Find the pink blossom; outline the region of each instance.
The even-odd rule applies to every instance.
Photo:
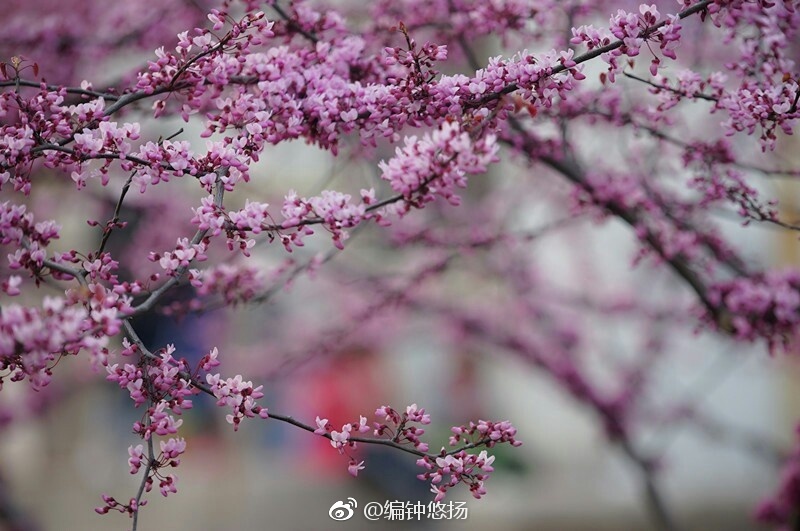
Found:
[[[129,456],[128,462],[130,466],[130,473],[134,474],[138,473],[142,463],[144,451],[144,446],[140,444],[135,447],[130,446],[128,450]]]
[[[359,471],[365,469],[364,461],[358,462],[351,460],[348,465],[348,471],[353,477],[357,477]]]

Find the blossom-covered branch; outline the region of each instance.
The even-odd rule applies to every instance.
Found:
[[[132,5],[52,5],[54,22],[38,23],[24,3],[12,0],[7,33],[0,40],[0,106],[0,242],[7,256],[0,269],[0,371],[0,390],[11,381],[22,393],[47,391],[69,358],[84,356],[143,411],[132,431],[143,441],[128,448],[130,472],[143,474],[138,491],[125,503],[106,495],[98,512],[118,511],[133,516],[133,528],[155,482],[164,496],[177,492],[176,468],[186,450],[180,416],[200,393],[212,396],[235,431],[249,418],[273,419],[325,438],[344,458],[353,477],[367,465],[353,451],[359,443],[385,446],[413,455],[437,502],[461,482],[478,498],[484,497],[497,443],[519,444],[512,423],[480,420],[451,428],[450,448],[433,452],[421,438],[431,418],[415,404],[400,410],[385,406],[338,426],[321,413],[311,424],[266,409],[256,367],[229,378],[216,371],[227,346],[202,338],[197,358],[167,340],[154,349],[137,334],[140,319],[180,318],[243,305],[253,312],[287,284],[321,273],[334,279],[262,323],[279,361],[295,352],[294,362],[335,356],[347,343],[377,344],[395,325],[368,336],[366,328],[413,308],[442,322],[433,332],[467,352],[475,342],[516,354],[597,415],[609,439],[637,469],[654,521],[667,530],[677,527],[658,488],[651,456],[638,447],[633,404],[646,394],[664,350],[655,327],[689,325],[744,344],[762,341],[774,352],[792,345],[800,326],[800,273],[795,269],[779,270],[749,256],[722,225],[716,212],[736,213],[743,225],[763,223],[786,232],[799,227],[753,173],[797,175],[791,164],[775,162],[778,145],[795,130],[800,96],[796,59],[800,14],[792,1],[707,0],[644,4],[539,0],[383,1],[334,9],[301,0],[260,6],[255,0],[169,0],[143,14]],[[670,291],[668,305],[589,292],[570,299],[559,286],[567,271],[546,271],[531,248],[542,234],[565,235],[609,219],[620,220],[634,236],[632,246],[603,251],[618,263],[649,263],[632,274],[660,274],[687,288]],[[640,358],[629,363],[606,362],[619,388],[606,389],[592,378],[583,356],[593,342],[585,312],[604,317],[634,315],[643,325]],[[281,176],[272,147],[300,140],[335,160],[328,184],[311,188],[303,179]],[[792,519],[791,468],[777,497],[760,515],[779,524]],[[111,79],[101,70],[125,50],[146,51],[149,62],[132,61]],[[488,36],[497,36],[508,47],[529,43],[485,59],[473,44]],[[530,229],[538,215],[545,219],[542,230]],[[78,241],[87,229],[97,241]],[[453,286],[469,287],[458,297]],[[366,235],[351,243],[357,229]]]

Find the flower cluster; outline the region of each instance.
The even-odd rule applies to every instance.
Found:
[[[174,277],[179,276],[194,261],[203,261],[207,258],[205,254],[207,247],[207,243],[203,241],[196,243],[189,241],[188,238],[178,238],[176,245],[175,250],[161,254],[153,252],[148,257],[151,261],[159,263],[162,268],[166,271],[167,276]]]
[[[206,79],[222,84],[226,82],[227,69],[214,71],[215,62],[222,54],[226,44],[239,41],[239,49],[245,49],[249,46],[260,44],[274,35],[271,30],[272,23],[267,21],[263,12],[255,12],[246,15],[243,19],[235,23],[220,41],[216,43],[212,30],[201,30],[199,35],[190,38],[187,31],[179,34],[179,42],[175,53],[167,52],[163,47],[156,50],[157,61],[151,61],[147,72],[140,73],[136,88],[150,94],[186,87]],[[158,100],[154,106],[157,116],[166,110],[166,101]],[[215,25],[219,26],[225,14],[218,12],[214,15]],[[186,91],[190,104],[197,96],[190,89]],[[185,106],[183,113],[188,112]]]
[[[227,422],[233,425],[235,431],[237,431],[241,422],[244,418],[252,418],[257,416],[264,419],[269,417],[267,408],[259,406],[255,401],[264,396],[261,390],[264,386],[253,387],[252,382],[243,380],[241,374],[231,378],[224,379],[218,374],[207,374],[206,379],[212,392],[217,399],[217,405],[227,408],[231,411],[226,417]]]
[[[355,429],[359,432],[366,432],[370,429],[366,424],[366,417],[360,417],[358,424],[352,423],[343,425],[341,432],[331,431],[331,445],[339,450],[340,454],[346,446],[355,447],[355,443],[349,440],[351,432]],[[317,424],[321,423],[318,419]]]
[[[798,109],[798,95],[800,95],[800,85],[795,77],[787,75],[786,81],[778,85],[767,87],[760,87],[753,83],[745,83],[739,89],[727,92],[719,101],[719,107],[728,112],[729,119],[722,124],[729,136],[744,131],[752,135],[757,129],[761,131],[762,150],[775,150],[778,130],[787,135],[792,135],[794,123],[800,116]]]
[[[800,13],[792,2],[760,2],[755,10],[744,3],[734,2],[722,9],[714,2],[709,9],[714,23],[725,30],[725,40],[738,53],[724,65],[739,84],[719,97],[718,108],[728,113],[729,118],[722,124],[729,136],[743,131],[750,135],[760,131],[761,150],[774,150],[778,131],[791,135],[798,116],[798,100],[800,89],[796,75],[796,55],[793,50],[800,27]]]
[[[160,452],[156,459],[151,462],[148,457],[144,457],[144,446],[140,444],[136,446],[130,446],[128,450],[129,456],[128,462],[131,474],[137,474],[145,461],[152,471],[145,481],[145,492],[151,491],[154,476],[158,476],[160,480],[160,492],[165,497],[172,493],[177,493],[176,487],[177,477],[172,474],[165,476],[160,476],[156,470],[167,467],[176,467],[180,465],[180,456],[186,451],[186,443],[184,438],[170,438],[159,442]]]
[[[293,190],[286,196],[281,211],[285,219],[281,226],[282,229],[296,229],[286,234],[281,234],[281,238],[287,250],[291,250],[290,244],[303,246],[302,237],[314,233],[307,225],[313,223],[321,223],[331,234],[334,245],[340,249],[344,249],[343,242],[347,240],[349,235],[345,229],[354,227],[366,220],[379,217],[367,212],[368,205],[375,201],[374,190],[361,190],[362,203],[353,205],[349,194],[324,189],[319,196],[308,198],[301,198]]]
[[[28,211],[25,205],[18,205],[6,201],[0,204],[0,244],[17,248],[14,252],[8,255],[9,268],[13,270],[26,269],[33,275],[38,275],[47,257],[45,247],[54,239],[59,237],[60,228],[56,222],[50,220],[35,222],[33,213]]]
[[[608,71],[603,77],[613,83],[617,73],[621,71],[620,57],[637,57],[641,48],[650,42],[657,43],[662,55],[671,59],[676,59],[675,49],[680,41],[681,26],[679,16],[669,15],[660,27],[655,28],[661,21],[659,12],[656,5],[640,4],[638,14],[620,10],[609,20],[609,29],[600,29],[587,25],[572,29],[573,37],[570,41],[574,44],[584,44],[591,50],[608,47],[616,39],[622,44],[602,54],[602,59],[609,64]],[[653,76],[657,75],[662,60],[653,52],[649,71]]]
[[[108,514],[111,510],[132,516],[138,512],[139,508],[147,504],[147,500],[139,500],[136,498],[131,498],[127,504],[124,504],[118,501],[114,497],[104,494],[101,496],[105,505],[95,508],[95,513],[102,515]]]
[[[52,377],[52,368],[61,357],[67,355],[76,355],[84,348],[93,359],[104,359],[107,355],[108,336],[96,332],[89,311],[83,306],[70,304],[62,298],[45,297],[41,308],[27,307],[16,304],[4,305],[0,314],[0,371],[9,371],[0,377],[0,390],[6,376],[12,381],[29,380],[34,389],[42,388],[50,382]]]
[[[763,523],[777,526],[781,529],[789,529],[793,520],[796,516],[798,504],[800,504],[800,446],[795,442],[795,447],[783,464],[780,475],[780,485],[772,495],[762,500],[755,511],[755,518]],[[800,436],[800,430],[797,431]]]
[[[327,418],[316,417],[316,428],[313,433],[327,437],[334,448],[349,458],[348,472],[355,477],[364,467],[364,462],[354,458],[349,452],[357,447],[357,441],[351,435],[373,431],[374,435],[395,445],[411,444],[418,455],[422,456],[416,463],[429,470],[417,477],[423,480],[430,480],[437,502],[444,498],[448,489],[462,482],[469,484],[472,495],[479,499],[486,493],[484,482],[493,470],[491,465],[494,460],[485,450],[476,455],[470,454],[464,449],[449,454],[443,450],[439,456],[427,455],[428,445],[420,440],[426,430],[414,424],[426,425],[431,423],[430,415],[413,403],[402,413],[388,406],[379,407],[374,413],[380,420],[370,428],[365,417],[361,416],[357,422],[343,424],[341,431],[336,431]],[[452,428],[453,435],[450,439],[451,446],[456,446],[462,441],[468,441],[467,448],[482,446],[490,448],[497,444],[506,443],[516,446],[523,444],[515,438],[517,430],[507,421],[500,422],[481,421]]]
[[[157,478],[162,496],[177,492],[177,477],[173,474],[163,475],[160,470],[166,468],[174,468],[180,465],[180,456],[186,451],[186,440],[175,436],[183,423],[183,419],[177,419],[172,415],[181,415],[184,410],[192,408],[191,396],[203,391],[216,397],[219,405],[233,411],[226,418],[237,431],[242,418],[250,417],[268,418],[267,409],[255,404],[255,400],[262,397],[261,387],[254,388],[250,382],[243,382],[241,376],[224,379],[218,374],[206,374],[208,387],[198,383],[196,375],[202,371],[207,373],[219,365],[218,350],[214,348],[200,360],[195,371],[191,372],[186,360],[174,358],[175,348],[170,344],[156,355],[149,352],[140,343],[131,343],[125,338],[121,355],[125,357],[137,356],[137,363],[113,364],[106,367],[107,379],[126,389],[135,405],[148,404],[142,420],[134,423],[133,431],[147,442],[149,457],[145,455],[145,444],[128,447],[130,474],[137,474],[143,465],[147,468],[143,478],[144,492],[150,492]],[[100,514],[105,514],[111,509],[134,513],[136,504],[123,505],[111,503],[104,495],[105,506],[97,509]],[[153,449],[153,435],[166,438],[159,441],[160,453],[155,457]],[[142,505],[140,498],[136,498],[136,503]]]
[[[12,20],[15,34],[1,38],[0,48],[26,46],[89,64],[128,40],[154,48],[175,23],[181,26],[175,47],[159,47],[143,71],[128,73],[101,90],[88,81],[67,88],[42,81],[69,80],[78,68],[45,58],[46,77],[38,77],[39,65],[16,57],[0,64],[0,242],[8,250],[0,272],[0,292],[27,301],[26,290],[47,282],[64,296],[44,299],[40,307],[5,303],[0,312],[0,382],[29,380],[33,389],[45,387],[59,358],[84,351],[143,412],[133,431],[145,442],[128,448],[129,471],[143,474],[143,490],[149,492],[157,479],[163,496],[176,492],[176,477],[161,470],[178,466],[186,447],[179,417],[200,391],[214,396],[236,431],[244,418],[269,418],[261,388],[239,374],[230,379],[213,372],[219,363],[216,347],[193,369],[169,346],[152,354],[136,336],[134,316],[170,310],[165,294],[182,285],[190,295],[186,311],[203,311],[204,296],[231,305],[259,300],[267,287],[258,266],[224,261],[254,259],[257,236],[293,251],[320,226],[341,250],[354,228],[372,220],[381,225],[439,200],[458,206],[469,176],[485,173],[503,145],[568,180],[576,210],[624,220],[641,242],[640,256],[653,255],[686,281],[717,325],[744,341],[764,337],[773,345],[794,336],[800,323],[800,272],[751,272],[721,236],[708,210],[719,202],[731,202],[747,220],[797,228],[780,221],[774,204],[757,193],[748,173],[762,170],[717,135],[760,134],[762,149],[772,149],[780,134],[792,134],[800,100],[795,52],[800,16],[792,2],[681,0],[685,12],[664,16],[650,3],[612,15],[605,29],[583,24],[572,29],[572,44],[588,47],[586,54],[568,48],[563,25],[594,20],[607,3],[524,0],[376,1],[357,35],[338,13],[298,0],[285,8],[272,1],[265,6],[281,20],[271,21],[254,0],[226,1],[207,15],[209,27],[188,29],[199,23],[195,1],[163,0],[150,21],[128,4],[97,11],[92,0],[76,15],[54,5],[68,22],[36,30]],[[349,458],[347,471],[355,477],[365,464],[350,453],[360,444],[374,442],[416,454],[438,502],[455,485],[465,482],[479,499],[495,459],[479,447],[520,444],[511,423],[483,421],[453,428],[449,444],[462,447],[432,455],[422,439],[431,416],[414,404],[400,412],[384,405],[371,426],[365,416],[337,428],[320,416],[313,427],[274,412],[272,416],[327,438],[334,449]],[[414,240],[442,248],[506,246],[483,263],[511,293],[502,310],[503,320],[553,321],[546,300],[531,302],[524,255],[512,255],[511,241],[531,241],[499,230],[525,219],[536,206],[521,194],[529,189],[549,198],[547,185],[512,182],[513,198],[497,200],[509,174],[476,209],[453,213],[443,208]],[[446,316],[464,334],[482,334],[551,376],[563,390],[598,414],[614,444],[629,444],[627,416],[641,383],[631,384],[609,400],[581,364],[574,326],[551,326],[557,332],[487,335],[480,323],[503,324],[489,310],[478,320]],[[244,193],[268,147],[299,139],[353,162],[375,153],[393,153],[378,164],[381,187],[297,193],[285,185],[278,203],[248,199],[236,207],[223,203],[223,192]],[[98,248],[52,252],[61,230],[55,221],[35,221],[48,180],[44,173],[56,175],[51,181],[94,202],[90,212],[114,208]],[[199,148],[185,140],[155,137],[127,114],[141,104],[152,106],[156,119],[173,115],[196,122],[205,141]],[[709,20],[726,45],[712,47],[691,70],[671,70],[678,50],[691,46],[682,26]],[[499,33],[504,40],[522,38],[544,51],[508,53],[483,62],[471,48],[471,39]],[[702,142],[687,140],[679,126],[696,131],[679,104],[718,114]],[[795,496],[796,471],[789,470],[781,499],[764,512],[782,516]],[[123,504],[105,495],[101,514],[114,510],[134,515],[144,503],[139,496]],[[628,65],[627,78],[638,80],[644,99],[610,86]],[[107,345],[123,328],[127,333],[120,363],[109,364]],[[189,223],[171,200],[204,194]],[[586,65],[596,57],[605,62],[600,85],[584,82]],[[625,137],[627,153],[613,153],[609,124]],[[156,273],[138,271],[125,254],[148,257]],[[647,55],[651,78],[636,77],[634,59]],[[587,142],[576,125],[607,126],[592,132],[602,142]],[[79,41],[72,25],[96,37],[91,43]],[[520,256],[513,268],[499,266],[510,256]],[[592,162],[589,144],[605,151]],[[438,263],[420,278],[440,273],[443,262]],[[688,172],[690,180],[670,179],[676,171]],[[134,222],[128,208],[147,213]],[[673,156],[651,157],[667,146]],[[213,264],[205,269],[188,269],[205,260]],[[313,270],[325,261],[317,257],[306,269]],[[625,374],[644,378],[636,366]],[[128,17],[148,27],[131,28]],[[454,239],[453,224],[466,236]],[[147,201],[155,193],[170,200]]]
[[[388,439],[394,445],[398,446],[411,444],[416,452],[422,454],[428,451],[428,444],[421,441],[420,437],[425,433],[424,429],[413,424],[430,425],[430,416],[422,409],[418,408],[416,404],[411,404],[403,414],[388,406],[382,406],[375,411],[375,416],[381,420],[373,423],[372,428],[367,422],[367,418],[361,415],[357,422],[346,423],[342,426],[341,431],[336,431],[327,418],[316,417],[316,428],[313,433],[327,437],[330,441],[332,446],[349,458],[348,471],[352,476],[357,476],[358,471],[364,469],[364,462],[356,459],[350,454],[350,450],[356,450],[358,442],[351,437],[355,434],[373,432],[375,436],[384,441]],[[359,439],[368,442],[369,440]]]
[[[173,142],[166,140],[158,143],[147,142],[121,164],[121,169],[129,171],[133,168],[132,184],[136,185],[140,193],[145,193],[148,186],[156,185],[162,182],[168,182],[172,176],[180,177],[186,174],[197,175],[199,164],[193,158],[193,153],[190,148],[189,143],[184,141]]]
[[[661,73],[655,76],[649,91],[657,95],[659,102],[656,108],[657,113],[663,113],[677,105],[683,100],[708,101],[713,102],[715,111],[725,92],[727,76],[721,72],[714,72],[705,76],[691,70],[680,70],[672,76]]]
[[[786,344],[795,339],[797,325],[800,321],[800,272],[791,269],[783,271],[772,271],[762,275],[736,278],[732,280],[718,283],[712,286],[709,294],[711,301],[730,312],[730,324],[737,338],[745,340],[753,340],[757,338],[766,338],[772,349],[782,343]]]
[[[498,148],[495,135],[487,135],[476,142],[457,122],[446,121],[433,133],[427,134],[420,139],[415,136],[406,138],[404,148],[398,147],[394,158],[380,163],[381,178],[388,181],[393,190],[401,194],[405,201],[397,207],[397,212],[402,214],[408,211],[412,206],[421,207],[439,196],[456,205],[461,203],[455,189],[466,187],[466,174],[484,172],[488,164],[495,161]]]
[[[284,220],[280,226],[268,223],[270,216],[267,204],[248,201],[244,209],[236,212],[226,212],[215,204],[212,196],[204,198],[201,207],[195,209],[192,221],[201,230],[210,230],[213,236],[225,231],[228,236],[228,247],[241,249],[245,254],[255,243],[246,234],[267,231],[276,232],[287,249],[303,245],[303,237],[313,233],[309,225],[322,224],[331,234],[335,246],[341,249],[348,236],[346,229],[354,227],[366,220],[374,219],[380,223],[388,213],[405,214],[412,207],[421,207],[434,200],[436,196],[443,197],[453,204],[459,204],[459,199],[455,189],[466,186],[466,175],[484,172],[488,164],[495,161],[498,148],[495,136],[488,133],[476,141],[458,122],[447,121],[438,129],[420,139],[415,136],[407,138],[403,148],[397,148],[395,158],[380,163],[381,175],[399,195],[387,204],[398,202],[383,211],[374,212],[377,201],[374,190],[361,190],[361,204],[353,204],[351,195],[329,190],[324,191],[318,196],[304,199],[291,190],[285,198],[281,210]],[[170,256],[159,258],[178,267],[181,263]]]
[[[192,284],[197,290],[197,294],[201,296],[220,295],[226,304],[230,306],[249,301],[264,289],[265,282],[264,275],[261,269],[255,266],[247,264],[227,264],[223,263],[203,270],[190,270],[189,277]]]
[[[490,456],[484,449],[478,455],[470,454],[464,450],[453,454],[447,454],[443,451],[442,456],[434,459],[427,456],[417,461],[417,465],[427,470],[427,471],[417,476],[420,480],[431,482],[431,490],[435,495],[434,501],[438,502],[445,498],[448,490],[462,482],[468,485],[471,493],[477,500],[487,493],[484,484],[493,470],[494,456]]]
[[[508,443],[514,446],[520,446],[521,442],[515,439],[517,431],[515,427],[508,421],[495,422],[489,421],[479,420],[478,423],[470,423],[465,426],[453,427],[451,430],[453,434],[450,438],[449,445],[454,446],[460,443],[463,439],[468,438],[474,443],[478,442],[484,444],[490,448],[499,443]]]
[[[471,493],[477,500],[487,493],[484,484],[493,470],[494,456],[489,456],[485,449],[478,454],[470,454],[465,450],[449,453],[443,448],[438,457],[425,456],[417,461],[417,465],[427,470],[417,477],[422,480],[431,482],[431,491],[436,494],[435,501],[441,501],[445,497],[448,490],[462,482],[468,484]],[[472,422],[465,426],[453,427],[449,445],[456,446],[467,440],[470,448],[483,445],[489,448],[501,443],[508,443],[514,446],[520,446],[522,442],[515,438],[517,431],[509,421],[495,422],[481,420],[477,424]]]
[[[179,416],[183,410],[192,408],[191,396],[197,392],[184,376],[188,368],[185,362],[174,359],[175,347],[169,344],[161,353],[157,360],[147,359],[136,365],[127,363],[122,366],[115,364],[106,366],[107,380],[117,383],[120,388],[127,389],[137,407],[149,401],[155,404],[149,412],[151,416],[151,424],[142,432],[143,438],[148,438],[150,432],[156,431],[158,435],[176,432],[170,429],[165,431],[157,426],[160,424],[179,427],[181,421],[169,420],[164,412],[167,408]],[[129,356],[138,351],[138,347],[129,343],[126,338],[123,343],[124,347],[123,354]]]
[[[414,423],[422,425],[431,424],[430,414],[425,413],[424,408],[418,408],[416,403],[406,407],[405,412],[401,413],[388,406],[383,406],[375,411],[375,415],[382,420],[375,424],[374,435],[379,436],[390,436],[393,441],[403,444],[410,443],[418,450],[422,452],[427,452],[429,447],[427,443],[422,442],[420,438],[426,431],[422,428],[409,423]]]

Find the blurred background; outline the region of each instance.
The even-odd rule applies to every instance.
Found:
[[[764,345],[742,345],[697,328],[693,295],[670,271],[649,262],[633,265],[639,246],[627,225],[570,211],[571,191],[562,179],[508,155],[486,175],[473,178],[460,207],[435,204],[385,228],[371,226],[353,233],[344,252],[335,252],[323,229],[292,255],[262,239],[248,263],[257,265],[265,287],[259,302],[226,309],[211,299],[200,313],[183,314],[189,293],[178,289],[166,306],[179,316],[145,315],[133,324],[152,351],[174,344],[178,354],[194,362],[218,346],[223,375],[241,374],[264,388],[264,406],[311,424],[318,415],[338,427],[387,404],[401,410],[415,402],[434,419],[425,436],[433,451],[447,444],[449,428],[479,419],[512,420],[524,446],[493,449],[497,459],[485,499],[473,500],[465,488],[452,489],[447,499],[466,502],[467,519],[413,522],[366,521],[361,510],[370,501],[427,502],[433,497],[411,455],[361,446],[359,455],[367,467],[354,479],[347,472],[347,461],[323,439],[272,420],[248,420],[236,434],[209,397],[198,396],[180,431],[189,446],[177,471],[179,492],[166,499],[152,491],[140,517],[141,530],[379,528],[551,530],[654,529],[645,480],[652,475],[674,520],[684,529],[760,529],[750,517],[759,500],[777,487],[779,465],[795,443],[794,426],[800,416],[797,362],[787,355],[769,356]],[[123,501],[134,495],[141,478],[128,474],[127,446],[139,444],[130,425],[142,417],[125,394],[81,358],[62,360],[53,383],[40,393],[7,383],[0,399],[0,512],[29,530],[129,529],[127,516],[94,514],[103,492]],[[365,163],[357,138],[348,138],[337,157],[296,141],[270,149],[252,170],[253,180],[226,198],[226,207],[241,208],[248,197],[278,205],[290,187],[305,197],[329,188],[356,194],[361,187],[381,186],[375,161],[391,157],[393,146],[380,145]],[[169,250],[177,237],[191,236],[190,213],[204,195],[193,182],[178,179],[161,185],[162,193],[131,197],[123,216],[131,225],[111,239],[110,251],[124,264],[120,274],[142,279],[157,266],[146,259],[149,249]],[[202,22],[206,3],[164,2],[154,16],[134,2],[110,9],[109,18],[134,27],[136,44],[87,69],[94,47],[77,47],[69,61],[38,60],[46,78],[77,80],[88,70],[98,86],[123,78],[161,39]],[[470,326],[476,319],[497,332],[516,334],[546,350],[556,344],[600,393],[610,396],[643,379],[631,415],[631,450],[609,440],[603,419],[532,358],[489,340]],[[71,180],[42,168],[28,206],[61,222],[64,228],[54,251],[95,248],[99,238],[85,219],[107,219],[124,179],[76,193]],[[60,3],[41,2],[34,10],[11,1],[11,36],[0,39],[1,52],[54,58],[86,35],[69,33],[99,22],[89,8],[74,22]],[[796,238],[756,226],[742,230],[739,220],[721,215],[717,221],[749,258],[764,266],[798,264]],[[143,139],[174,135],[201,147],[200,128],[176,119],[143,122]],[[653,146],[635,135],[624,133],[608,142],[647,161]],[[780,200],[789,219],[799,191],[788,184],[770,182],[763,189]],[[327,514],[333,503],[357,499],[356,515],[347,522],[335,522]],[[797,167],[795,151],[787,141],[777,156],[784,167]],[[487,38],[475,47],[485,57],[501,48],[497,38]],[[212,252],[213,260],[235,263],[222,244]],[[123,31],[94,34],[98,49]],[[586,139],[587,156],[609,147]],[[146,106],[124,119],[139,120],[149,112]],[[31,29],[62,38],[53,44]],[[37,304],[36,294],[22,302]]]

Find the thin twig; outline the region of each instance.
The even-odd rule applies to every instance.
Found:
[[[122,205],[125,197],[130,187],[135,172],[129,176],[123,187],[117,202],[115,208],[112,218],[107,224],[103,234],[101,242],[97,252],[98,256],[103,253],[106,245],[111,235],[113,227],[119,222]]]
[[[132,512],[132,531],[137,531],[139,513],[142,500],[150,474],[154,467],[156,460],[153,445],[153,438],[151,434],[147,439],[148,457],[143,476],[135,498],[136,502],[136,510]],[[149,427],[151,422],[150,415],[145,415],[145,427]]]
[[[718,98],[700,92],[690,93],[664,85],[661,85],[646,79],[640,77],[627,71],[622,71],[623,75],[629,78],[646,84],[659,90],[665,90],[684,97],[695,99],[701,99],[713,102],[718,103]]]

